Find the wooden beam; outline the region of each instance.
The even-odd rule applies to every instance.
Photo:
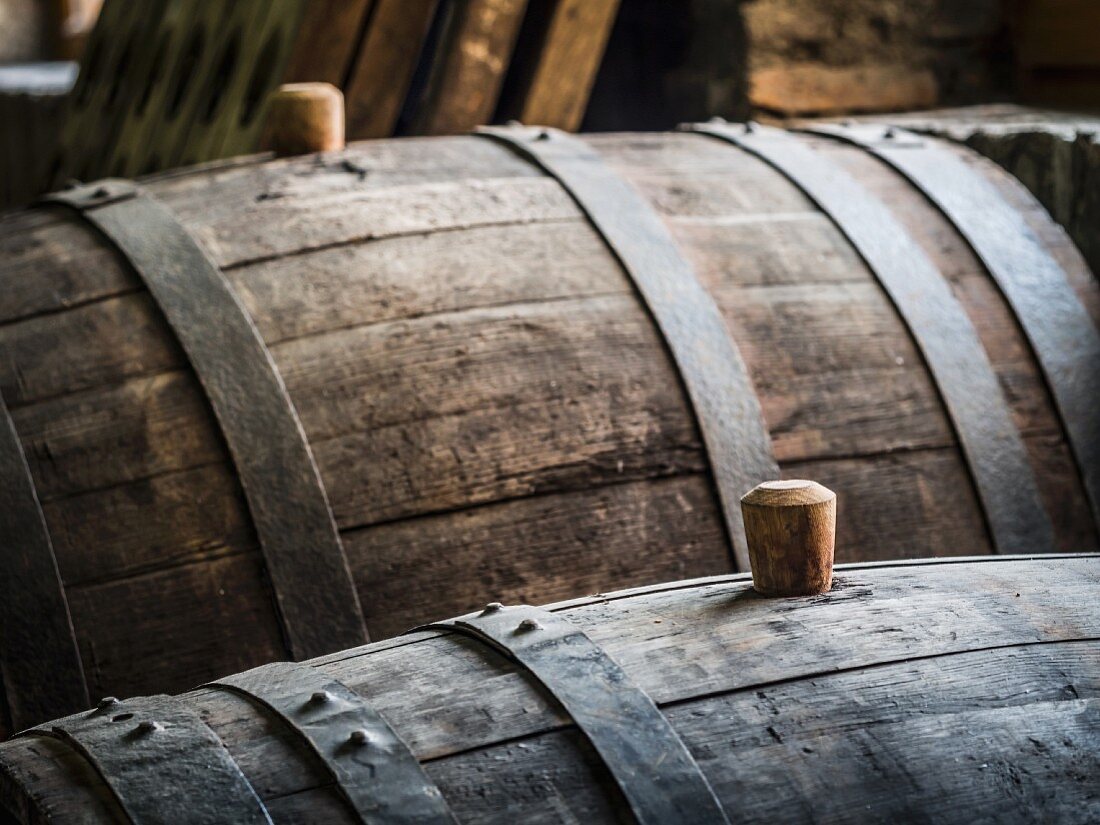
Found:
[[[575,132],[580,127],[596,77],[619,6],[619,0],[555,0],[546,31],[527,85],[518,114],[518,119],[525,123],[551,126]]]
[[[430,135],[463,133],[490,121],[495,110],[504,78],[510,63],[528,0],[470,0],[458,5],[434,62],[427,95],[417,117],[417,132]]]
[[[312,0],[307,6],[287,69],[285,82],[327,82],[341,88],[354,59],[375,0]]]
[[[391,136],[398,118],[435,13],[438,0],[377,0],[372,17],[345,87],[345,97],[348,140]]]

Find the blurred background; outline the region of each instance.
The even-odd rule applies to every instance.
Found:
[[[714,116],[772,118],[891,112],[1010,102],[1091,112],[1100,106],[1100,3],[1089,0],[262,0],[0,0],[0,115],[4,170],[0,204],[12,205],[72,179],[139,174],[260,149],[266,95],[283,81],[328,81],[343,90],[346,100],[348,139],[417,134],[461,133],[478,125],[514,119],[575,130],[656,130]]]

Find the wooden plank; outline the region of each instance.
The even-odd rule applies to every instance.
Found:
[[[353,140],[390,136],[393,132],[436,10],[437,0],[377,0],[367,30],[344,87],[346,114],[347,138]]]
[[[836,676],[681,705],[666,711],[671,722],[692,749],[727,810],[748,822],[770,821],[780,810],[783,821],[907,821],[928,816],[951,822],[963,807],[999,822],[1030,822],[1037,815],[1056,821],[1085,823],[1100,811],[1086,778],[1100,767],[1094,747],[1095,731],[1090,721],[1100,708],[1095,681],[1087,675],[1087,665],[1097,665],[1095,645],[1088,650],[1084,661],[1074,658],[1068,644],[1051,646],[1049,655],[1070,663],[1069,680],[1056,680],[1042,654],[1026,650],[1017,655],[994,651]],[[607,781],[574,744],[570,730],[427,764],[458,816],[486,822],[486,807],[526,821],[544,822],[565,810],[593,821],[617,821]],[[1085,698],[1074,699],[1064,693],[1067,681]],[[526,778],[542,777],[536,791]]]
[[[640,585],[673,577],[706,575],[729,570],[729,557],[723,527],[708,479],[699,473],[605,485],[580,492],[552,493],[437,514],[429,517],[391,522],[343,533],[344,546],[356,580],[370,585],[371,601],[363,601],[371,634],[378,639],[395,635],[436,616],[469,612],[492,600],[519,604],[541,598],[565,598],[578,593],[600,592],[629,581]],[[484,554],[471,571],[468,547],[480,547]],[[455,588],[453,582],[475,576],[473,588]]]
[[[768,68],[755,68],[749,75],[749,101],[755,107],[783,115],[820,114],[859,111],[887,111],[928,108],[940,102],[938,80],[930,69],[916,69],[910,65],[885,63],[838,67],[823,66],[815,61]]]
[[[494,112],[528,0],[469,0],[456,5],[434,60],[427,92],[416,115],[415,133],[431,135],[464,133],[489,122]]]
[[[285,82],[322,81],[342,88],[376,0],[312,0],[306,6],[286,71]]]
[[[978,563],[861,569],[846,572],[829,596],[784,604],[795,611],[777,612],[777,602],[753,595],[750,583],[740,581],[646,594],[575,608],[567,612],[659,703],[676,702],[687,719],[695,708],[705,713],[694,736],[704,736],[709,728],[749,747],[754,741],[775,742],[762,725],[782,726],[769,692],[795,691],[801,702],[844,703],[836,712],[856,717],[890,705],[891,691],[900,691],[898,719],[906,707],[995,708],[1008,702],[1021,707],[1067,696],[1065,684],[1073,684],[1082,699],[1098,695],[1094,664],[1100,654],[1094,636],[1100,628],[1090,607],[1100,565],[1096,558],[1058,562],[1060,572],[1050,573],[1051,562]],[[451,639],[412,636],[404,646],[371,645],[323,668],[369,698],[422,760],[432,760],[557,728],[567,720],[510,662]],[[265,772],[257,782],[285,793],[308,788],[308,774],[291,761],[264,759],[266,730],[212,693],[191,694],[250,777],[254,765]],[[717,692],[759,707],[756,719],[733,716],[726,727],[707,705],[684,700]],[[828,733],[830,716],[807,714],[780,732]],[[1034,625],[1033,615],[1061,615],[1069,621]],[[868,691],[868,706],[851,702],[855,685]],[[924,686],[922,675],[942,691],[942,700]],[[860,731],[863,725],[844,726],[842,715],[835,731]],[[491,677],[492,691],[469,689]],[[758,687],[790,682],[791,687]],[[1023,641],[1040,647],[1013,647]],[[970,652],[985,647],[1006,650]],[[828,626],[828,635],[813,631]]]
[[[223,669],[241,670],[288,657],[259,553],[254,550],[203,564],[188,564],[115,581],[68,588],[70,607],[92,695],[115,693],[128,697],[153,685],[168,692],[180,691],[223,674]]]
[[[587,105],[620,4],[620,0],[549,0],[550,9],[545,11],[546,23],[535,54],[525,56],[526,65],[525,77],[518,95],[522,101],[515,116],[523,123],[544,125],[574,131],[580,128]]]

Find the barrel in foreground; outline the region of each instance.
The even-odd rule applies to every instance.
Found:
[[[1095,785],[1100,766],[1100,556],[1050,556],[841,566],[829,593],[809,597],[766,598],[742,575],[675,583],[537,608],[496,606],[411,634],[298,665],[269,665],[173,698],[106,699],[94,710],[42,726],[0,745],[0,806],[20,822],[170,821],[341,822],[667,822],[780,821],[1096,822],[1100,817]]]

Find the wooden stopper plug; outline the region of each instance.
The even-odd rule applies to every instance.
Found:
[[[267,127],[268,143],[279,157],[342,149],[345,145],[344,99],[341,91],[332,84],[321,82],[283,84],[272,96],[269,110]]]
[[[836,494],[818,483],[806,480],[765,481],[740,499],[755,591],[768,596],[790,596],[820,594],[831,589],[835,542]]]

